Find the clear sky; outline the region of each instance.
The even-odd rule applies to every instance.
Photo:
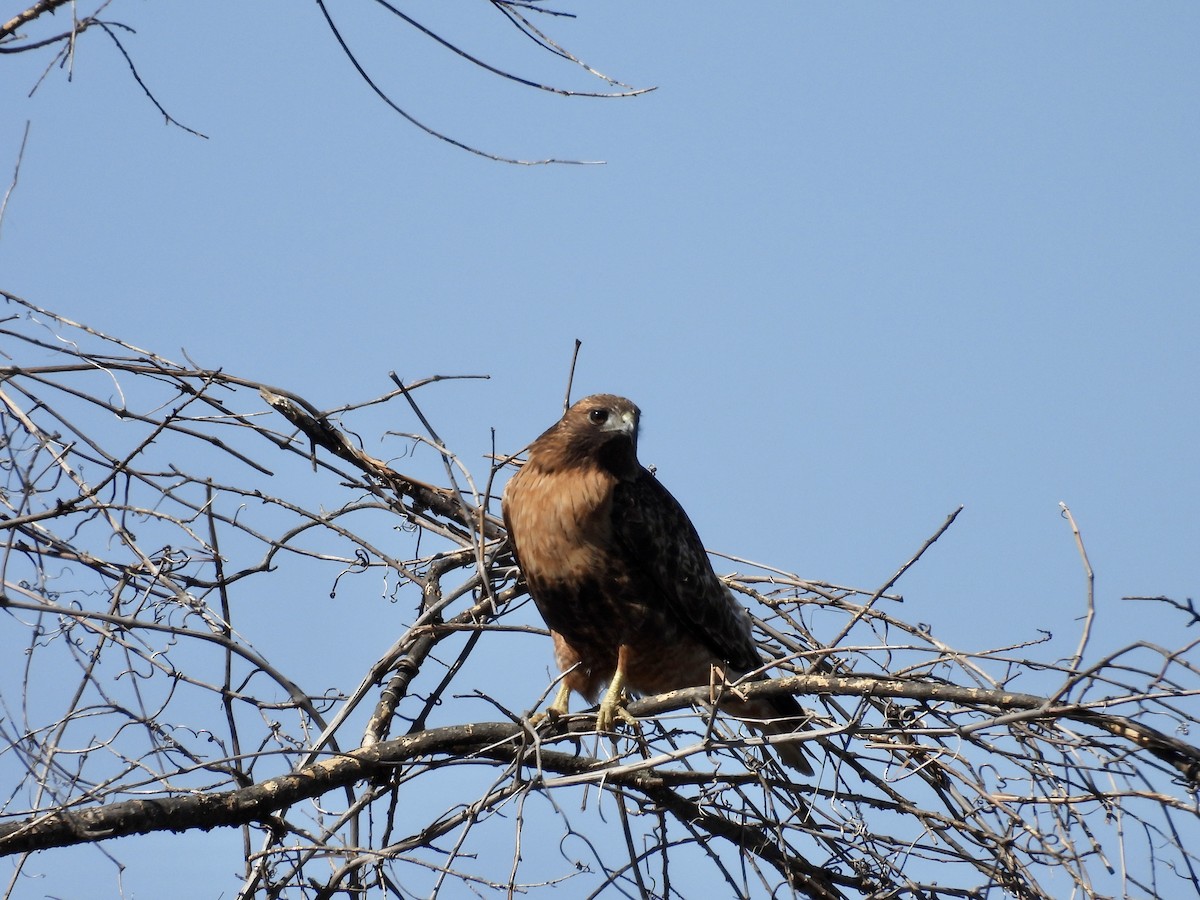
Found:
[[[0,56],[0,189],[7,184],[27,119],[33,124],[0,239],[0,287],[153,351],[283,386],[329,408],[388,391],[388,375],[490,374],[490,382],[449,382],[428,395],[428,411],[445,440],[483,472],[493,426],[501,450],[516,450],[558,417],[574,338],[583,340],[575,391],[630,395],[643,409],[642,457],[685,505],[709,547],[824,580],[872,588],[882,583],[960,503],[965,513],[898,588],[907,598],[902,613],[953,643],[978,649],[1052,630],[1069,656],[1084,603],[1083,569],[1058,502],[1072,506],[1097,574],[1097,653],[1140,637],[1171,642],[1177,621],[1122,596],[1200,594],[1200,52],[1200,4],[1186,3],[827,4],[563,3],[581,17],[540,23],[578,56],[628,85],[659,89],[632,99],[569,98],[527,89],[477,70],[367,3],[329,4],[370,74],[412,114],[459,139],[504,156],[604,160],[604,166],[509,166],[474,157],[420,133],[386,108],[350,68],[314,5],[287,3],[115,3],[105,15],[137,29],[121,38],[148,87],[173,116],[209,139],[163,124],[114,46],[99,30],[82,36],[70,72],[53,69],[30,97],[47,55]],[[534,48],[485,4],[447,4],[424,22],[474,53],[531,78],[585,91],[606,85]],[[544,680],[545,664],[530,657],[530,684]]]

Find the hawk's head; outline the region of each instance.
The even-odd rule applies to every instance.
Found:
[[[597,464],[619,476],[632,476],[638,469],[636,450],[640,411],[633,402],[625,398],[609,394],[597,394],[583,398],[570,407],[559,422],[540,437],[530,448],[530,461],[549,466]]]

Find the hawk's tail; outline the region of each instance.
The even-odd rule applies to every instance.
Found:
[[[756,720],[752,722],[754,728],[769,736],[790,735],[807,729],[806,714],[794,697],[786,696],[766,698],[745,705],[744,714]],[[781,762],[804,775],[815,775],[814,769],[801,741],[788,741],[770,744],[772,749]]]
[[[811,776],[815,774],[814,769],[808,755],[805,751],[801,742],[791,741],[771,744],[771,748],[782,763],[806,776]],[[788,722],[771,722],[756,726],[766,735],[788,735],[806,729],[805,725],[798,726]]]

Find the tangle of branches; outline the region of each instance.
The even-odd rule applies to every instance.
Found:
[[[69,845],[93,844],[135,869],[143,833],[171,832],[182,847],[208,829],[241,830],[240,897],[426,896],[548,893],[565,884],[573,896],[679,897],[713,895],[829,898],[1170,897],[1200,894],[1195,835],[1200,752],[1186,737],[1197,718],[1195,641],[1171,648],[1140,642],[1092,659],[1087,616],[1076,653],[1056,659],[1038,636],[1025,645],[969,649],[949,646],[896,614],[892,586],[836,586],[738,560],[728,583],[756,613],[758,634],[778,677],[728,689],[794,693],[811,713],[811,729],[781,738],[806,741],[818,774],[793,781],[754,733],[712,711],[709,685],[631,703],[641,728],[599,737],[587,712],[535,728],[528,715],[555,686],[541,675],[550,650],[507,549],[496,503],[514,445],[496,448],[476,467],[445,446],[421,406],[442,378],[405,383],[369,399],[323,410],[286,389],[163,358],[4,294],[0,379],[0,651],[9,662],[0,690],[0,851],[14,861],[6,896],[18,894],[31,869]],[[1158,598],[1165,611],[1186,619],[1190,604]],[[403,435],[383,423],[412,422]]]

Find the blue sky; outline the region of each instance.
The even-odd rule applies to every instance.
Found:
[[[975,649],[1054,630],[1069,656],[1084,603],[1083,572],[1058,501],[1072,506],[1097,573],[1098,647],[1177,638],[1178,619],[1119,599],[1130,594],[1195,597],[1200,573],[1200,395],[1196,362],[1200,323],[1200,7],[1193,3],[821,4],[571,3],[580,18],[543,23],[557,40],[603,72],[653,93],[630,99],[565,98],[521,88],[474,69],[367,4],[329,4],[372,76],[415,116],[464,141],[502,155],[606,160],[602,166],[504,166],[453,149],[405,124],[356,78],[313,5],[274,3],[138,4],[117,0],[105,14],[138,30],[122,37],[143,79],[171,114],[209,140],[164,125],[102,33],[83,35],[70,78],[56,70],[27,98],[48,58],[34,54],[0,57],[0,181],[6,184],[26,120],[33,124],[0,239],[0,285],[36,303],[163,354],[284,386],[329,407],[388,391],[388,375],[490,374],[489,382],[449,382],[430,394],[428,411],[445,440],[482,471],[494,426],[501,450],[516,450],[557,418],[574,338],[583,340],[575,391],[628,394],[644,409],[642,455],[689,511],[708,546],[820,579],[872,588],[883,582],[960,503],[967,507],[953,528],[900,584],[905,616]],[[584,91],[605,86],[530,46],[484,4],[404,8],[473,52],[529,77]]]

